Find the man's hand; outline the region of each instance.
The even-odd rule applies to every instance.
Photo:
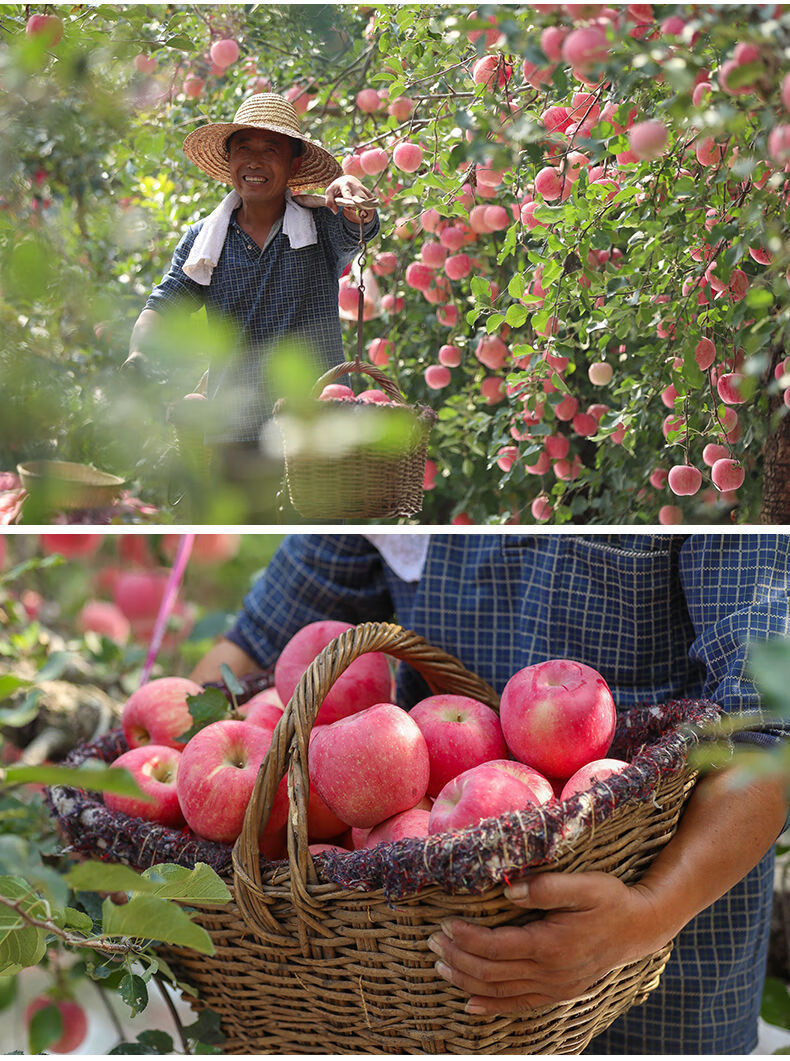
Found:
[[[783,775],[745,777],[734,767],[704,775],[694,787],[674,836],[662,849],[639,882],[629,886],[608,873],[538,873],[511,885],[506,894],[517,906],[546,911],[542,919],[523,926],[490,929],[452,919],[442,923],[442,931],[431,936],[430,945],[439,957],[438,973],[470,994],[468,1011],[486,1014],[509,1013],[578,996],[610,970],[654,953],[677,934],[690,920],[740,881],[773,845],[783,829],[789,807]]]
[[[325,195],[326,206],[337,215],[339,207],[338,199],[350,201],[357,205],[355,209],[344,204],[344,217],[357,224],[361,220],[365,223],[373,218],[375,211],[374,205],[370,205],[365,208],[366,204],[375,203],[375,199],[371,192],[354,176],[347,174],[337,178],[326,188]]]
[[[535,874],[523,882],[515,882],[506,894],[518,907],[547,911],[541,919],[522,926],[507,926],[491,929],[455,918],[442,922],[442,932],[433,934],[428,944],[438,957],[437,972],[471,996],[466,1006],[467,1012],[487,1015],[512,1013],[577,997],[613,969],[638,960],[660,949],[673,933],[669,929],[666,938],[648,892],[638,885],[629,886],[610,874],[594,872],[564,873]]]

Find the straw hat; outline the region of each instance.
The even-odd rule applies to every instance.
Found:
[[[225,145],[228,137],[235,131],[247,128],[266,129],[301,141],[304,145],[299,168],[287,185],[294,192],[310,188],[325,187],[342,173],[342,168],[331,154],[301,131],[299,117],[293,105],[282,96],[274,93],[260,93],[248,97],[237,110],[233,122],[207,124],[195,130],[186,137],[183,147],[187,157],[206,173],[222,183],[231,184],[232,179]]]

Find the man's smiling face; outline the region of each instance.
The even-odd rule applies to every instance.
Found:
[[[289,179],[295,174],[301,162],[301,156],[293,156],[293,143],[287,136],[266,130],[246,129],[233,133],[228,143],[229,163],[234,187],[245,203],[253,204],[283,200]]]

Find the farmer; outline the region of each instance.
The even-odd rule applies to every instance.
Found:
[[[334,156],[300,130],[300,120],[291,103],[276,93],[250,95],[239,107],[233,121],[203,125],[188,135],[184,143],[185,155],[212,179],[233,188],[213,212],[188,228],[177,246],[168,272],[153,290],[132,330],[129,355],[123,367],[158,374],[163,369],[146,357],[165,316],[175,310],[193,312],[205,307],[208,315],[233,325],[235,354],[223,364],[210,367],[205,392],[212,405],[200,410],[208,442],[254,448],[275,400],[267,382],[267,356],[283,337],[298,340],[315,359],[319,374],[344,361],[338,306],[338,280],[359,246],[361,217],[366,241],[376,235],[379,225],[369,193],[357,178],[343,174]],[[172,412],[177,425],[195,406],[181,401]],[[192,389],[209,365],[195,362]],[[295,193],[325,187],[325,196],[299,196]],[[340,199],[360,206],[339,205]]]
[[[224,661],[239,675],[272,664],[289,638],[306,623],[327,618],[351,622],[393,619],[456,656],[500,691],[515,670],[542,659],[567,657],[584,662],[603,672],[619,708],[685,697],[706,698],[752,721],[753,731],[741,738],[768,747],[781,737],[765,719],[745,664],[748,640],[790,634],[790,538],[782,535],[479,535],[466,534],[296,535],[286,539],[246,598],[232,630],[199,663],[193,675],[199,682],[218,678]],[[673,953],[657,989],[590,1043],[591,1052],[657,1054],[750,1053],[756,1045],[773,894],[773,847],[788,814],[784,785],[771,775],[733,787],[729,770],[702,776],[690,797],[679,828],[638,884],[628,886],[607,873],[542,874],[511,885],[507,893],[516,905],[547,911],[545,918],[521,927],[485,928],[454,919],[431,937],[439,973],[468,994],[470,1013],[503,1014],[578,996],[613,968],[655,952],[678,933]],[[428,692],[418,674],[400,667],[398,702],[409,707]]]

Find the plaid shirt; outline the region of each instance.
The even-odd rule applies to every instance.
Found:
[[[175,307],[194,312],[205,306],[207,313],[236,327],[236,355],[210,377],[208,392],[226,425],[211,436],[213,442],[257,441],[264,421],[272,414],[273,398],[267,391],[265,371],[267,353],[284,337],[301,341],[317,361],[317,376],[345,360],[338,308],[338,279],[357,251],[359,243],[359,226],[323,206],[312,211],[317,231],[317,244],[294,250],[280,227],[262,249],[237,223],[234,215],[228,228],[224,248],[208,286],[200,285],[188,277],[182,269],[204,221],[191,224],[176,247],[169,270],[150,295],[145,306],[162,314]],[[379,232],[378,216],[365,226],[365,240],[370,240]]]
[[[500,691],[512,672],[542,658],[572,657],[597,668],[608,681],[618,707],[685,696],[710,698],[729,711],[758,712],[758,696],[745,670],[747,640],[790,633],[790,537],[770,534],[730,535],[483,535],[433,534],[424,571],[418,582],[406,583],[394,575],[373,546],[361,534],[288,537],[246,598],[229,637],[263,665],[271,664],[292,634],[308,622],[328,617],[353,623],[394,618],[455,655]],[[757,1025],[767,949],[773,889],[773,851],[735,887],[682,930],[658,988],[591,1043],[590,1053],[749,1053],[757,1044]],[[410,706],[426,692],[416,675],[399,668],[399,703]],[[749,739],[768,744],[776,739],[767,725]]]

